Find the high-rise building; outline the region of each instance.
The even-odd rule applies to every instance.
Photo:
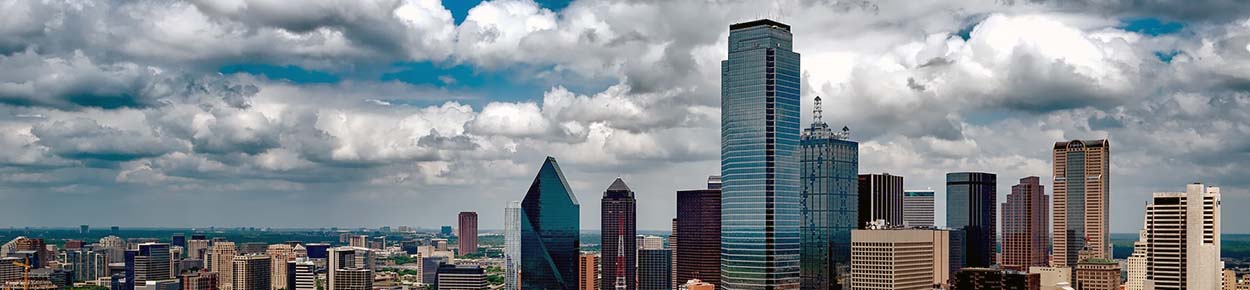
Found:
[[[602,209],[601,220],[601,256],[600,260],[602,265],[601,278],[599,284],[602,290],[619,289],[637,289],[637,246],[635,238],[636,234],[636,202],[634,193],[621,178],[617,178],[610,185],[604,193],[601,202]]]
[[[436,290],[480,290],[489,289],[487,282],[485,271],[479,266],[473,266],[449,264],[443,264],[438,267],[437,273]]]
[[[148,281],[168,280],[173,278],[172,273],[172,262],[168,243],[144,243],[138,245],[136,250],[126,250],[125,265],[127,283],[133,282],[136,285],[143,285]]]
[[[903,226],[903,197],[904,177],[884,173],[882,174],[858,174],[858,228],[862,229],[867,228],[869,223],[880,220],[884,221],[887,226]]]
[[[183,290],[217,290],[220,282],[218,274],[213,272],[201,271],[199,272],[194,272],[186,274],[180,276],[181,283],[180,288]]]
[[[670,271],[671,285],[679,285],[683,284],[676,279],[676,266],[677,260],[675,256],[677,249],[677,219],[673,218],[671,221],[671,233],[668,239],[669,241],[669,248],[672,255],[670,259]]]
[[[170,245],[185,248],[187,247],[186,240],[187,242],[186,237],[184,234],[178,233],[173,235],[172,236]]]
[[[349,238],[349,246],[352,247],[369,248],[368,239],[368,235],[351,235]]]
[[[707,189],[677,191],[676,231],[681,241],[681,246],[674,249],[676,265],[676,280],[681,281],[687,281],[695,279],[714,285],[719,285],[720,281],[721,217],[721,180],[719,176],[710,176]]]
[[[237,250],[233,242],[219,241],[213,243],[209,258],[209,269],[213,272],[217,273],[219,281],[218,285],[221,290],[231,290],[233,286],[233,265],[234,258],[237,254]]]
[[[1049,217],[1048,204],[1049,199],[1045,194],[1039,178],[1034,176],[1021,179],[1019,184],[1012,186],[1012,190],[1002,208],[1003,248],[1001,265],[1008,270],[1025,271],[1030,267],[1037,266],[1041,267],[1049,265],[1048,257],[1049,241]]]
[[[512,201],[505,207],[504,235],[505,245],[504,243],[505,283],[504,290],[519,290],[519,273],[521,266],[521,201]]]
[[[478,217],[476,212],[460,212],[458,216],[458,222],[459,226],[457,235],[458,237],[458,250],[460,255],[477,254],[478,250],[477,232],[478,228]]]
[[[800,143],[802,223],[801,228],[801,288],[816,290],[841,289],[849,279],[850,241],[850,231],[858,228],[858,143],[849,140],[849,128],[843,127],[842,131],[835,133],[822,119],[821,97],[815,97],[814,120],[810,127],[803,130]]]
[[[1059,290],[1072,289],[1064,287],[1070,287],[1072,273],[1070,268],[1062,267],[1029,267],[1029,273],[1034,274],[1039,274],[1040,280],[1040,290]]]
[[[918,227],[922,228],[935,227],[935,192],[932,190],[905,190],[903,197],[903,227]]]
[[[13,280],[22,278],[23,274],[23,268],[18,266],[19,263],[26,263],[22,258],[14,257],[0,257],[0,282]]]
[[[1095,257],[1081,260],[1077,265],[1074,275],[1074,283],[1075,289],[1088,290],[1115,290],[1120,289],[1121,276],[1119,264],[1113,260],[1109,259]]]
[[[0,257],[5,256],[11,256],[18,255],[18,252],[30,252],[21,254],[30,259],[28,263],[36,269],[46,267],[50,262],[55,261],[56,256],[53,252],[49,250],[44,240],[40,238],[30,238],[23,236],[19,236],[0,247]]]
[[[997,245],[997,210],[996,175],[991,173],[971,172],[956,172],[947,174],[947,224],[949,228],[961,231],[963,235],[961,247],[964,261],[962,267],[988,267],[994,264]]]
[[[274,244],[267,247],[266,253],[270,258],[271,265],[269,273],[271,277],[272,289],[291,289],[288,285],[288,263],[296,258],[296,254],[293,246],[286,244]]]
[[[635,289],[646,290],[669,290],[673,289],[671,274],[671,250],[652,245],[638,250],[638,283]]]
[[[728,59],[722,62],[721,172],[724,185],[722,191],[722,222],[721,288],[726,289],[798,289],[800,284],[800,238],[801,210],[799,153],[800,131],[800,55],[792,50],[791,26],[771,20],[764,19],[730,25]]]
[[[1126,290],[1145,290],[1145,282],[1148,278],[1147,272],[1149,255],[1148,257],[1149,248],[1147,231],[1142,229],[1139,233],[1139,239],[1133,243],[1133,251],[1126,260],[1126,278],[1124,286]]]
[[[287,262],[287,280],[288,290],[317,290],[317,276],[316,272],[317,268],[316,263],[307,257],[301,257]]]
[[[1009,270],[986,268],[963,268],[955,276],[953,280],[952,289],[965,290],[1039,290],[1041,285],[1040,278],[1040,274],[1034,273],[1027,273]]]
[[[853,289],[906,289],[923,290],[945,288],[951,272],[949,268],[950,232],[943,230],[921,229],[852,230],[851,284]]]
[[[1053,212],[1053,265],[1076,268],[1080,252],[1089,242],[1089,249],[1100,258],[1112,258],[1109,231],[1109,217],[1110,153],[1108,140],[1073,140],[1054,143],[1053,152]]]
[[[269,256],[262,254],[248,254],[234,256],[232,270],[233,270],[232,279],[233,289],[238,290],[270,290],[272,286],[271,277],[271,260]]]
[[[210,241],[201,239],[197,240],[193,239],[187,242],[186,255],[188,259],[195,259],[204,260],[207,253],[210,248]]]
[[[327,290],[372,290],[373,273],[372,269],[373,261],[373,256],[371,250],[360,247],[338,247],[330,250],[327,265]]]
[[[1237,281],[1236,278],[1236,272],[1232,269],[1222,269],[1222,279],[1221,283],[1222,285],[1222,290],[1236,290]]]
[[[580,248],[579,237],[580,233],[579,214],[580,206],[557,163],[554,157],[547,157],[545,161],[530,187],[522,203],[521,237],[522,247],[521,257],[522,261],[522,289],[573,289],[577,287],[576,273],[578,264],[577,259]]]
[[[600,288],[598,276],[599,276],[598,268],[599,270],[598,255],[590,253],[581,253],[578,258],[578,271],[577,269],[578,282],[577,289],[582,290],[599,290]]]
[[[440,230],[440,232],[441,236],[445,237],[449,237],[453,234],[452,227],[450,226],[442,226]]]
[[[1161,290],[1182,289],[1216,289],[1220,287],[1222,264],[1220,260],[1221,231],[1221,195],[1218,187],[1208,187],[1200,183],[1188,184],[1185,192],[1172,192],[1154,193],[1151,205],[1146,205],[1145,234],[1147,283],[1153,284],[1153,289]]]

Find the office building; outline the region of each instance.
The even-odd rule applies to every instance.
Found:
[[[149,281],[159,281],[172,279],[172,263],[169,248],[169,244],[163,243],[145,243],[137,245],[136,250],[127,250],[125,253],[125,272],[127,288],[134,287],[128,285],[144,285]]]
[[[437,272],[437,279],[435,289],[442,290],[481,290],[488,289],[487,281],[485,272],[480,266],[473,266],[449,264],[443,264],[438,267]]]
[[[351,235],[349,238],[349,247],[369,248],[368,239],[368,235]]]
[[[1146,265],[1147,281],[1157,290],[1186,289],[1215,289],[1220,287],[1222,264],[1220,257],[1222,228],[1221,223],[1222,207],[1219,187],[1211,187],[1198,183],[1186,185],[1186,192],[1172,192],[1154,193],[1151,204],[1146,206],[1145,227]]]
[[[373,263],[373,255],[370,249],[359,247],[338,247],[330,250],[329,257],[327,264],[327,290],[371,290],[372,287],[373,275],[372,267]]]
[[[21,279],[23,274],[23,268],[17,265],[17,264],[25,262],[22,258],[12,257],[0,257],[0,281],[7,281],[15,279]]]
[[[671,250],[662,248],[653,248],[649,247],[638,250],[638,283],[636,289],[643,290],[669,290],[673,289],[671,273]]]
[[[238,245],[238,255],[260,254],[264,254],[268,246],[268,244],[261,242],[248,242]]]
[[[996,175],[991,173],[971,172],[956,172],[947,174],[947,227],[961,231],[963,235],[962,240],[963,267],[988,267],[994,264],[997,245],[997,210]]]
[[[268,290],[272,289],[271,260],[269,256],[262,254],[248,254],[235,256],[233,262],[232,286],[234,290]]]
[[[910,228],[916,227],[923,228],[935,227],[935,212],[934,208],[935,200],[935,192],[932,190],[905,190],[903,196],[903,226]]]
[[[449,263],[451,261],[450,257],[444,256],[423,256],[421,260],[421,265],[422,281],[431,284],[437,280],[437,270],[439,266],[445,263]]]
[[[174,246],[179,247],[186,248],[187,246],[186,242],[186,238],[184,234],[179,233],[177,234],[172,235],[171,239],[171,243],[170,244],[172,248]]]
[[[440,234],[444,237],[448,237],[452,236],[453,232],[453,231],[451,226],[442,226],[440,230]]]
[[[943,230],[921,229],[869,229],[869,230],[852,230],[851,284],[853,289],[878,289],[923,290],[939,288],[945,289],[951,273],[949,268],[950,232]]]
[[[522,289],[573,289],[577,287],[577,258],[580,248],[579,204],[554,158],[548,156],[530,187],[522,203],[521,235],[522,239]]]
[[[220,282],[218,273],[202,271],[197,272],[193,272],[179,276],[181,283],[180,288],[183,290],[217,290]]]
[[[789,25],[764,19],[731,25],[728,42],[728,59],[722,62],[721,158],[723,226],[722,230],[721,285],[723,289],[799,289],[801,207],[799,154],[800,130],[800,55],[792,51],[792,36]]]
[[[1040,287],[1041,290],[1063,290],[1067,287],[1070,287],[1072,279],[1072,273],[1070,268],[1062,267],[1030,267],[1028,273],[1033,274],[1038,274]]]
[[[207,253],[210,248],[210,241],[201,239],[200,240],[192,239],[193,240],[187,241],[186,256],[189,259],[195,259],[204,260]]]
[[[582,290],[599,290],[600,288],[598,276],[599,276],[598,268],[599,270],[598,255],[590,253],[580,253],[578,260],[578,269],[577,273],[578,279],[578,284],[577,289]]]
[[[864,174],[858,175],[858,191],[859,195],[858,202],[858,227],[862,229],[867,228],[867,224],[876,221],[884,221],[887,226],[903,226],[903,192],[904,178],[886,173],[882,174]]]
[[[331,245],[327,243],[311,243],[302,245],[306,248],[308,258],[313,259],[328,259],[328,255]]]
[[[677,191],[676,220],[677,234],[681,242],[681,246],[673,249],[675,254],[676,280],[681,281],[687,281],[697,279],[713,285],[718,285],[720,280],[721,218],[721,177],[712,175],[708,180],[707,189]]]
[[[600,262],[603,266],[599,284],[602,290],[617,289],[637,289],[637,250],[639,246],[636,242],[636,202],[634,193],[621,178],[616,178],[604,192],[601,202],[602,209],[601,213],[601,253]]]
[[[505,280],[504,290],[519,290],[519,275],[521,259],[521,201],[512,201],[505,207],[504,222],[504,263],[505,272],[504,276]]]
[[[287,280],[288,290],[317,290],[317,276],[316,272],[317,268],[316,263],[307,257],[301,257],[287,262]]]
[[[286,244],[274,244],[268,246],[266,250],[266,254],[270,259],[271,264],[269,272],[272,285],[272,289],[291,289],[288,286],[288,262],[295,259],[296,255],[293,246]]]
[[[233,242],[222,241],[218,241],[213,243],[208,259],[209,269],[213,272],[217,273],[219,281],[218,286],[223,290],[231,290],[233,286],[233,270],[234,258],[237,254],[237,250]]]
[[[0,256],[25,256],[31,259],[29,262],[34,268],[43,268],[56,259],[56,254],[49,250],[44,240],[40,238],[30,238],[23,236],[19,236],[0,247]],[[29,253],[18,253],[20,252],[31,252]]]
[[[802,289],[820,290],[839,289],[849,280],[850,240],[850,231],[858,228],[858,143],[849,140],[849,127],[835,133],[822,119],[821,97],[815,97],[814,119],[811,126],[802,131],[800,145],[802,222],[801,227],[800,273]],[[686,281],[698,277],[688,277],[684,280],[677,281]]]
[[[963,268],[955,275],[952,289],[963,290],[1039,290],[1041,285],[1040,278],[1040,274],[1034,273],[1027,273],[1009,270],[986,268]]]
[[[1149,252],[1148,235],[1146,229],[1139,231],[1139,239],[1133,243],[1133,251],[1126,260],[1126,278],[1124,286],[1125,290],[1145,290],[1148,267]]]
[[[1121,283],[1121,270],[1118,262],[1114,260],[1100,257],[1102,251],[1099,251],[1087,248],[1079,252],[1078,259],[1079,261],[1075,270],[1073,283],[1076,289],[1085,290],[1115,290],[1120,289]]]
[[[477,254],[478,252],[478,232],[478,216],[476,212],[460,212],[458,216],[458,221],[459,225],[458,232],[458,250],[460,255]]]
[[[1001,265],[1008,270],[1025,271],[1030,267],[1039,266],[1049,266],[1048,253],[1050,240],[1049,235],[1049,199],[1044,193],[1044,189],[1038,177],[1033,176],[1020,179],[1020,183],[1012,187],[1012,192],[1007,196],[1007,200],[1002,206],[1003,248]]]
[[[677,260],[675,256],[677,249],[677,221],[674,217],[671,221],[671,233],[668,239],[669,241],[669,248],[672,255],[670,258],[670,279],[671,285],[679,285],[683,284],[676,279],[676,266]]]
[[[1053,264],[1059,266],[1076,267],[1080,251],[1087,247],[1098,257],[1108,259],[1112,258],[1109,230],[1110,175],[1109,142],[1104,140],[1073,140],[1054,143],[1053,152],[1053,207]]]

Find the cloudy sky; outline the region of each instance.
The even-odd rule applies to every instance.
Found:
[[[640,229],[668,229],[676,190],[701,188],[706,177],[719,172],[719,61],[726,57],[727,25],[768,16],[793,25],[796,51],[802,54],[804,111],[816,95],[825,98],[824,119],[836,126],[848,125],[861,145],[861,171],[903,175],[908,188],[934,188],[942,199],[945,171],[998,172],[1000,196],[1020,177],[1039,175],[1050,189],[1050,146],[1061,139],[1112,139],[1112,231],[1132,232],[1141,226],[1143,206],[1152,192],[1184,190],[1184,183],[1199,181],[1224,187],[1225,232],[1250,233],[1250,225],[1234,222],[1250,217],[1250,137],[1250,15],[1250,4],[1235,0],[942,1],[699,0],[683,1],[601,0],[556,1],[496,0],[277,1],[273,0],[172,1],[0,0],[0,226],[252,226],[305,227],[405,225],[428,227],[454,223],[458,210],[479,211],[483,228],[500,228],[504,204],[521,198],[546,155],[557,157],[582,204],[582,228],[598,230],[599,198],[612,179],[620,175],[638,193]]]

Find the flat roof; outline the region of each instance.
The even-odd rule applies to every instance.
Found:
[[[730,30],[734,30],[748,28],[758,26],[778,26],[786,31],[790,31],[790,26],[770,19],[760,19],[758,20],[745,22],[733,24],[730,25]]]

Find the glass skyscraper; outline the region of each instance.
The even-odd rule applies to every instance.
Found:
[[[848,140],[849,128],[844,127],[842,131],[835,133],[821,118],[821,99],[816,97],[815,121],[803,131],[801,139],[802,213],[803,223],[801,227],[802,240],[801,259],[802,289],[849,289],[850,281],[851,230],[857,229],[858,207],[858,143]]]
[[[601,201],[601,262],[600,289],[604,290],[617,289],[637,289],[637,253],[638,246],[636,242],[636,202],[634,193],[621,178],[617,178],[605,191]]]
[[[579,247],[579,215],[580,205],[564,177],[554,157],[547,157],[522,202],[521,227],[521,289],[575,289],[579,286],[577,276]]]
[[[963,235],[962,246],[964,258],[962,267],[988,267],[994,264],[997,245],[997,212],[996,175],[992,173],[970,172],[947,173],[947,224],[949,228],[960,231]]]
[[[800,282],[800,238],[801,210],[798,154],[800,126],[800,55],[792,51],[792,35],[788,25],[766,19],[730,25],[728,59],[722,62],[722,99],[721,168],[723,181],[722,196],[722,243],[721,268],[723,289],[798,289]]]
[[[504,228],[505,248],[504,252],[505,274],[505,290],[518,290],[518,283],[521,258],[521,236],[520,232],[521,222],[521,201],[512,201],[505,207],[505,223]]]

